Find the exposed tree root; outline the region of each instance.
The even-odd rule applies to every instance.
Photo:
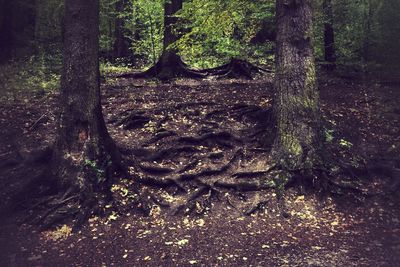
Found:
[[[136,181],[142,184],[152,186],[160,187],[164,188],[169,187],[176,187],[179,191],[184,192],[188,191],[175,179],[169,178],[165,178],[161,179],[152,177],[146,177],[144,178],[138,178]]]
[[[226,193],[235,193],[240,202],[234,204],[227,195],[226,200],[229,205],[245,214],[250,215],[262,210],[268,202],[257,196],[250,204],[248,196],[258,192],[272,191],[277,193],[278,206],[283,216],[287,217],[284,188],[305,181],[305,184],[322,188],[328,191],[362,193],[362,189],[353,183],[338,182],[327,169],[303,170],[286,170],[268,158],[271,148],[273,136],[269,109],[261,106],[241,104],[224,105],[210,101],[194,101],[148,110],[129,110],[121,114],[118,119],[112,121],[117,125],[122,126],[125,131],[141,131],[149,121],[155,122],[153,130],[146,136],[145,141],[137,141],[133,147],[120,149],[127,159],[125,163],[135,170],[128,174],[124,172],[123,177],[134,180],[128,189],[136,196],[129,199],[129,208],[138,208],[147,216],[155,205],[165,208],[172,208],[175,213],[205,213]],[[36,189],[39,180],[43,189],[34,196],[36,200],[28,209],[38,210],[37,222],[46,227],[63,220],[68,212],[78,226],[93,214],[106,214],[105,203],[115,201],[110,195],[99,196],[77,191],[60,190],[55,192],[51,180],[37,179],[31,183]],[[178,118],[188,118],[198,123],[188,133],[175,126],[179,124]],[[163,195],[152,192],[161,188],[184,203],[176,206],[163,200]],[[277,175],[287,175],[291,178],[284,184],[277,184]],[[357,171],[341,168],[342,174],[357,177]],[[39,159],[39,161],[48,161],[48,153]],[[23,197],[19,203],[26,201]],[[170,116],[172,111],[175,116]],[[33,218],[28,216],[28,221]],[[396,175],[396,171],[390,175]]]
[[[150,165],[139,164],[140,169],[146,173],[154,175],[165,175],[173,172],[173,170],[169,168],[160,166]]]
[[[129,73],[122,74],[117,76],[117,78],[131,78],[135,79],[140,78],[147,78],[156,77],[162,80],[166,80],[174,78],[182,77],[195,78],[203,78],[207,75],[205,72],[194,69],[190,69],[190,67],[179,58],[174,64],[175,65],[164,66],[161,60],[151,67],[143,72]]]
[[[253,79],[255,75],[273,71],[258,67],[245,60],[234,58],[231,61],[221,66],[202,70],[192,69],[180,59],[173,65],[166,67],[163,66],[161,61],[158,62],[153,66],[143,72],[129,73],[118,75],[117,78],[145,78],[156,77],[162,80],[166,80],[179,77],[183,77],[199,79],[209,77],[207,76],[212,76],[220,78],[240,78]]]
[[[180,214],[178,213],[189,214],[195,212],[198,214],[202,214],[204,213],[211,208],[212,204],[212,199],[218,195],[219,191],[211,187],[207,186],[203,186],[194,193],[189,197],[187,203],[180,205],[179,206],[175,208],[174,214]]]
[[[270,109],[254,105],[240,104],[235,104],[229,107],[224,107],[217,103],[205,102],[188,102],[161,109],[153,110],[153,114],[165,114],[158,122],[149,111],[142,111],[138,114],[156,122],[155,134],[137,148],[130,150],[128,154],[134,155],[141,163],[138,168],[140,179],[136,180],[141,184],[156,188],[174,188],[176,193],[184,195],[196,188],[195,192],[188,196],[185,204],[176,208],[176,212],[195,212],[204,211],[201,207],[205,207],[210,199],[210,191],[215,193],[220,190],[239,192],[256,192],[264,190],[272,190],[276,192],[278,197],[278,206],[283,216],[288,217],[286,210],[284,192],[285,187],[293,185],[293,180],[300,180],[300,187],[311,185],[334,191],[334,187],[339,190],[356,191],[350,184],[336,182],[326,170],[287,170],[276,164],[269,166],[267,156],[271,147],[274,133],[270,130],[272,121]],[[203,127],[198,127],[197,134],[183,135],[178,131],[169,128],[170,123],[176,125],[175,119],[171,117],[166,120],[166,115],[173,110],[177,117],[189,116]],[[245,214],[251,214],[261,209],[265,204],[264,199],[252,203],[250,208],[246,208]],[[287,175],[287,182],[282,184],[277,183],[277,176]],[[242,124],[242,128],[237,128],[222,124],[233,120],[235,125]],[[266,161],[252,165],[253,159],[264,159]],[[201,105],[202,112],[197,111]],[[227,116],[232,119],[227,120]]]
[[[266,201],[260,201],[260,197],[259,192],[257,192],[254,200],[251,207],[243,212],[245,213],[243,214],[247,215],[251,215],[257,212],[258,211],[262,212],[264,209],[267,203]]]
[[[220,78],[243,78],[252,79],[257,74],[268,72],[271,71],[256,66],[247,61],[235,58],[234,58],[229,62],[221,66],[214,68],[206,69],[202,71],[206,73],[211,76],[216,76]]]

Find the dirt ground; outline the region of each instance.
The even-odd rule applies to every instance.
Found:
[[[313,193],[302,194],[295,188],[289,189],[286,196],[289,218],[283,218],[277,206],[274,190],[241,193],[225,186],[235,178],[243,178],[243,183],[255,177],[241,177],[250,172],[259,172],[268,167],[268,158],[262,148],[268,140],[266,125],[261,122],[271,104],[271,77],[252,81],[232,80],[207,81],[179,80],[169,84],[160,84],[150,81],[108,78],[102,87],[104,112],[110,133],[116,141],[132,171],[139,167],[145,190],[170,205],[152,205],[149,217],[144,216],[134,207],[129,206],[130,188],[134,182],[125,176],[112,187],[117,201],[104,218],[95,216],[78,232],[71,232],[70,225],[60,225],[56,230],[40,232],[37,226],[17,223],[29,215],[29,211],[1,214],[0,239],[0,266],[400,266],[400,212],[398,195],[385,193],[396,178],[376,175],[361,178],[361,186],[368,196],[334,194],[323,198]],[[324,116],[327,121],[327,139],[338,148],[335,154],[355,164],[371,159],[383,160],[399,168],[400,132],[399,121],[400,85],[375,81],[353,81],[331,77],[324,77],[320,79],[321,104]],[[30,92],[22,94],[2,94],[0,103],[0,194],[3,206],[12,194],[43,167],[32,163],[21,168],[20,162],[28,160],[36,150],[50,146],[54,140],[57,103],[57,93]],[[208,188],[199,202],[193,202],[189,214],[173,212],[190,202],[190,193],[223,180],[225,187],[216,192]],[[256,203],[263,203],[263,209],[248,216],[243,213]],[[141,167],[133,165],[136,158],[141,160]],[[179,187],[185,188],[188,194],[179,194]],[[154,184],[166,187],[161,189]]]

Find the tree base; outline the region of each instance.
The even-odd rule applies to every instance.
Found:
[[[188,78],[205,78],[206,74],[201,71],[189,68],[187,64],[182,61],[180,57],[174,64],[169,64],[167,65],[163,64],[161,60],[147,70],[142,72],[133,73],[129,73],[118,75],[117,78],[131,78],[135,79],[142,78],[151,78],[153,77],[158,78],[161,80],[169,80],[175,78],[187,77]]]
[[[258,74],[266,73],[271,71],[256,66],[244,60],[234,58],[230,62],[219,67],[201,70],[191,69],[179,56],[175,64],[163,65],[161,60],[149,69],[143,72],[122,74],[117,76],[117,78],[148,78],[155,77],[161,80],[168,80],[182,77],[198,79],[209,77],[226,78],[236,78],[253,79]]]
[[[219,78],[238,78],[253,79],[256,75],[268,72],[272,72],[272,71],[264,69],[254,65],[247,61],[240,59],[234,58],[229,62],[221,66],[214,68],[202,70],[209,76],[215,76]]]

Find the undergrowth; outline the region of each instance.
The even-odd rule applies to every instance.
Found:
[[[59,88],[60,77],[62,60],[60,55],[51,55],[41,54],[8,62],[8,63],[0,65],[0,94],[19,93],[28,91],[39,92],[46,92],[53,91]]]

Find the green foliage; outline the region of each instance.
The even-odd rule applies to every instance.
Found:
[[[243,0],[224,1],[220,0],[193,0],[185,2],[182,10],[178,15],[180,20],[174,32],[181,38],[175,45],[188,63],[197,67],[203,68],[218,65],[234,57],[257,60],[265,64],[272,57],[266,58],[266,52],[271,51],[274,46],[270,43],[259,45],[252,45],[250,41],[257,33],[267,20],[273,28],[274,12],[274,0],[259,0],[250,2]],[[163,28],[164,12],[163,8],[164,0],[149,1],[143,0],[130,0],[126,2],[125,10],[118,15],[115,11],[115,1],[101,0],[101,28],[100,45],[103,52],[112,50],[114,39],[114,20],[118,17],[124,19],[125,33],[126,37],[130,39],[132,45],[131,49],[137,65],[141,66],[154,64],[162,52]]]
[[[36,0],[36,7],[35,30],[35,43],[41,48],[47,48],[51,44],[57,43],[61,43],[61,37],[62,33],[61,28],[62,20],[64,9],[64,0]]]
[[[274,31],[274,19],[275,0],[185,0],[182,10],[178,13],[179,21],[174,30],[180,39],[174,44],[185,61],[194,67],[205,68],[219,65],[234,57],[248,60],[258,64],[271,64],[274,59],[273,51],[274,47],[273,38],[261,38],[259,42],[253,41]],[[351,1],[331,0],[333,9],[333,23],[337,61],[339,65],[349,66],[353,69],[381,69],[394,72],[400,71],[400,12],[400,0],[367,0]],[[57,87],[58,78],[51,61],[42,58],[41,54],[45,53],[49,57],[58,53],[61,48],[63,15],[63,0],[38,0],[34,2],[27,0],[14,0],[10,5],[12,40],[12,55],[16,58],[34,55],[28,62],[17,61],[1,66],[2,87],[10,87],[14,83],[18,91],[21,87],[37,89],[43,88],[50,89]],[[164,0],[124,0],[125,6],[122,12],[116,12],[116,3],[123,0],[100,0],[100,51],[109,59],[115,40],[115,19],[123,18],[126,37],[131,40],[132,61],[138,69],[154,64],[158,59],[162,51],[164,9]],[[328,20],[323,11],[323,0],[314,0],[314,40],[317,59],[323,60],[324,55],[324,23]],[[103,72],[120,72],[131,66],[102,64]],[[9,77],[16,77],[13,82]]]
[[[90,167],[92,171],[96,174],[97,180],[100,181],[104,180],[104,175],[105,171],[99,166],[97,165],[96,161],[91,160],[87,159],[85,159],[85,165],[86,167]]]
[[[400,2],[396,0],[371,0],[349,1],[331,0],[333,8],[333,25],[335,33],[335,44],[337,60],[340,65],[349,66],[358,69],[362,69],[366,68],[370,69],[378,67],[388,70],[394,67],[399,69],[400,63],[400,54],[397,49],[400,45],[400,14],[398,11],[400,8]],[[318,59],[323,60],[324,54],[324,43],[323,39],[324,29],[324,24],[327,19],[323,11],[322,5],[324,0],[316,0],[314,11],[315,52]]]
[[[42,54],[39,56],[32,56],[28,58],[10,62],[6,64],[0,65],[0,92],[11,93],[25,91],[52,91],[59,88],[61,65],[61,56],[59,55],[51,56]]]
[[[325,138],[326,142],[331,143],[333,141],[334,137],[334,132],[335,132],[334,130],[330,130],[326,129],[325,132]]]
[[[111,62],[103,60],[101,61],[100,62],[100,72],[102,76],[106,76],[110,74],[120,74],[122,73],[131,71],[131,70],[133,66],[130,64],[123,62],[118,61],[114,62]]]
[[[257,51],[264,48],[253,46],[250,42],[260,29],[264,20],[273,18],[274,1],[266,1],[260,0],[256,1],[234,0],[230,1],[214,0],[193,0],[186,3],[179,15],[181,19],[180,26],[176,30],[182,36],[177,44],[182,56],[191,64],[203,68],[218,65],[234,57],[239,58],[253,58]]]
[[[152,65],[157,61],[162,51],[163,29],[163,23],[164,15],[163,6],[164,0],[158,0],[151,1],[143,0],[130,0],[130,4],[123,14],[120,15],[125,19],[125,26],[127,30],[128,36],[126,36],[132,40],[132,50],[136,57],[143,59],[140,65]]]
[[[113,45],[114,41],[114,30],[115,24],[114,22],[116,14],[115,13],[115,0],[111,1],[107,0],[100,0],[100,35],[99,37],[100,51],[108,51],[112,50]]]
[[[349,148],[353,146],[354,145],[350,142],[346,140],[342,139],[340,139],[339,143],[341,146]]]

